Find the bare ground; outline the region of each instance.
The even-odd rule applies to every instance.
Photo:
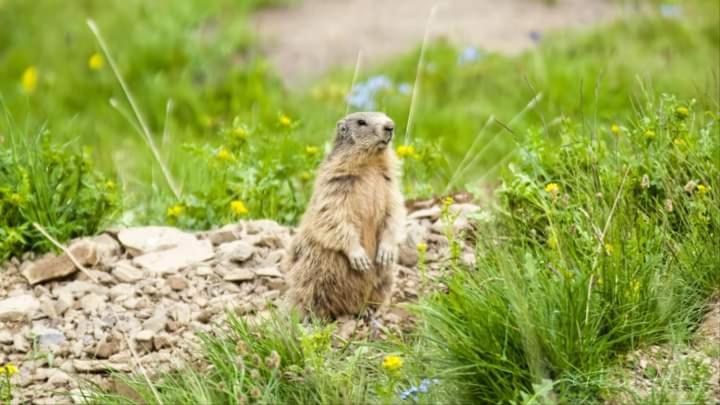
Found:
[[[559,0],[552,4],[541,0],[303,0],[299,5],[265,10],[256,16],[254,22],[266,52],[275,66],[289,84],[297,84],[306,79],[318,76],[335,66],[351,66],[355,64],[359,50],[363,52],[363,65],[374,64],[400,52],[406,52],[421,43],[431,9],[438,5],[429,33],[431,38],[445,37],[457,44],[478,46],[489,50],[516,53],[534,45],[530,34],[557,30],[582,28],[612,19],[623,11],[617,3],[607,0]]]

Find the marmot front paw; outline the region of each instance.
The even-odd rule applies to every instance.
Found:
[[[372,263],[364,249],[361,246],[352,250],[349,255],[349,260],[352,268],[357,271],[366,272],[372,270]]]
[[[396,248],[392,245],[384,243],[381,243],[378,249],[376,259],[376,263],[382,267],[387,268],[391,266],[396,260],[397,253]]]

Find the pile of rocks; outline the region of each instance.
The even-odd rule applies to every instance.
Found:
[[[68,250],[72,255],[46,255],[35,259],[27,254],[24,261],[14,260],[4,264],[0,271],[0,364],[12,363],[20,369],[12,378],[16,401],[56,403],[69,401],[68,392],[78,392],[80,380],[88,380],[110,388],[108,370],[135,372],[137,361],[152,374],[174,367],[197,354],[197,333],[218,330],[229,310],[242,316],[254,319],[268,316],[270,305],[278,305],[286,285],[280,265],[294,231],[267,219],[228,225],[215,230],[193,234],[169,227],[145,227],[108,231],[98,236],[70,242]],[[417,299],[421,289],[416,265],[418,260],[417,244],[427,243],[427,278],[439,278],[442,259],[448,252],[448,242],[443,234],[448,226],[458,231],[470,229],[473,217],[480,209],[471,204],[455,204],[450,208],[454,214],[454,224],[444,224],[437,204],[410,213],[407,223],[407,240],[401,247],[393,306],[381,315],[386,327],[402,328],[409,322],[407,314],[397,304]],[[338,333],[347,337],[358,330],[358,321],[349,319],[339,325]],[[462,259],[470,264],[474,258],[468,245]]]

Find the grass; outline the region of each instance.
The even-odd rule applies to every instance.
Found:
[[[458,188],[477,190],[498,183],[491,222],[472,235],[447,235],[453,248],[464,238],[474,241],[477,265],[467,269],[454,257],[445,263],[443,280],[449,291],[422,298],[416,309],[419,327],[412,335],[394,336],[385,341],[343,340],[334,334],[335,325],[302,325],[294,315],[277,313],[261,324],[231,317],[223,329],[202,337],[201,358],[150,383],[133,375],[118,376],[146,403],[377,403],[466,401],[500,403],[601,402],[623,399],[627,389],[613,379],[629,353],[654,345],[686,345],[720,282],[718,245],[720,220],[719,44],[718,5],[696,1],[683,3],[686,19],[667,19],[649,12],[580,34],[547,36],[533,49],[515,57],[457,48],[441,41],[429,44],[420,73],[422,86],[409,143],[396,145],[404,161],[406,197],[424,196]],[[248,217],[269,217],[288,224],[296,223],[309,196],[309,185],[335,121],[343,114],[352,71],[338,69],[306,89],[288,93],[259,53],[246,21],[252,8],[274,2],[249,2],[242,8],[217,0],[207,3],[191,1],[168,8],[135,0],[125,4],[3,2],[0,17],[0,47],[7,62],[0,66],[0,87],[10,118],[2,128],[7,140],[0,145],[1,258],[44,248],[28,224],[38,221],[62,240],[97,231],[119,209],[122,224],[167,223],[185,228],[206,228]],[[394,116],[403,135],[419,50],[360,75],[351,107],[381,109]],[[147,121],[152,136],[178,185],[179,197],[170,190],[141,138],[133,132],[136,119],[84,20],[94,17]],[[652,403],[675,399],[679,386],[696,385],[685,393],[700,401],[709,396],[703,367],[689,360],[676,365],[648,396],[630,392],[630,397]],[[90,403],[130,403],[133,399],[95,388]],[[19,128],[37,128],[36,121],[46,121],[52,133]],[[50,17],[69,21],[59,33]]]

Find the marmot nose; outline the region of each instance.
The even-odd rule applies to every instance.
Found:
[[[394,131],[394,126],[391,124],[387,124],[383,127],[385,135],[389,139],[391,139]]]

